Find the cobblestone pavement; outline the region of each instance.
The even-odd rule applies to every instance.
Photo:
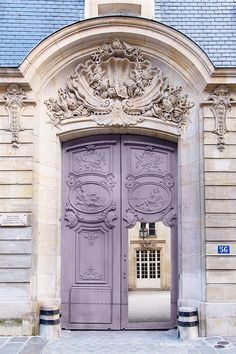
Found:
[[[0,354],[76,354],[84,354],[88,353],[105,354],[105,353],[114,354],[122,353],[125,354],[144,354],[148,353],[157,354],[212,354],[217,353],[226,354],[236,354],[236,337],[223,337],[219,336],[215,337],[202,338],[189,342],[183,342],[178,339],[175,329],[167,331],[62,331],[62,337],[58,340],[46,341],[39,337],[0,337]]]

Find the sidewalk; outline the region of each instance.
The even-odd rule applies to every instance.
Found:
[[[188,342],[181,342],[177,337],[175,329],[167,331],[63,331],[61,339],[47,342],[39,337],[0,337],[0,354],[78,354],[94,353],[99,354],[114,354],[118,353],[129,354],[135,353],[140,354],[152,353],[153,354],[212,354],[217,353],[226,354],[236,354],[236,337],[216,337],[200,338],[194,341]]]

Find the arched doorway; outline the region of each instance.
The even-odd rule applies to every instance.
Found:
[[[61,207],[61,193],[66,187],[61,188],[61,143],[78,138],[100,134],[101,139],[106,134],[133,134],[154,137],[178,142],[178,238],[179,242],[178,263],[178,304],[182,306],[197,306],[201,312],[201,334],[206,333],[204,312],[208,305],[206,301],[205,273],[204,260],[205,252],[203,192],[203,152],[202,148],[203,130],[203,117],[199,104],[203,98],[206,84],[212,82],[210,76],[214,69],[204,53],[192,41],[168,27],[156,22],[137,18],[119,16],[93,19],[71,25],[52,35],[33,50],[21,64],[20,69],[32,91],[33,97],[38,97],[34,113],[34,183],[32,231],[34,243],[33,252],[32,284],[29,288],[30,304],[33,313],[42,305],[61,305],[61,214],[64,218],[65,206]],[[53,113],[59,114],[59,119],[54,120],[45,102],[50,100],[54,109],[54,104],[61,103],[64,108],[63,102],[67,80],[78,66],[85,63],[95,52],[108,43],[117,43],[117,39],[126,43],[127,54],[135,47],[135,53],[141,51],[146,59],[150,61],[152,67],[159,68],[168,79],[170,84],[169,88],[177,87],[181,89],[180,96],[196,103],[193,109],[187,111],[187,116],[180,114],[179,118],[192,118],[185,128],[180,127],[178,123],[158,117],[153,117],[150,111],[146,116],[141,110],[138,121],[126,121],[120,126],[117,121],[113,124],[110,120],[115,114],[94,114],[89,110],[85,115],[64,116],[60,119],[61,109]],[[109,62],[112,66],[115,59],[123,55],[118,61],[120,69],[120,63],[127,64],[127,60],[119,49],[111,58]],[[148,86],[146,98],[150,99],[150,95],[158,93],[156,81],[152,80],[154,86]],[[155,114],[164,108],[159,100]],[[73,109],[75,102],[70,100],[68,108]],[[129,56],[131,69],[135,66],[133,59]],[[136,97],[135,106],[140,106],[140,98]],[[109,121],[100,121],[108,115]],[[98,97],[90,94],[85,97]],[[130,114],[127,104],[125,110]],[[81,115],[87,112],[81,109]],[[174,115],[167,115],[171,120]],[[149,222],[142,220],[149,226]],[[130,71],[123,70],[126,74]],[[136,86],[130,85],[135,90]],[[140,249],[135,246],[135,251]]]
[[[75,329],[172,328],[176,323],[177,281],[177,229],[176,225],[177,195],[176,187],[177,173],[176,144],[149,137],[130,135],[115,135],[111,134],[76,139],[63,144],[62,247],[62,328]],[[163,305],[166,309],[163,314]]]

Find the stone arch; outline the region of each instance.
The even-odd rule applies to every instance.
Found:
[[[149,53],[154,53],[163,61],[174,67],[186,77],[193,77],[199,84],[206,85],[214,69],[214,67],[209,58],[201,48],[185,35],[166,25],[153,21],[139,18],[115,16],[111,17],[99,18],[86,20],[73,24],[53,33],[37,45],[25,58],[20,65],[19,69],[32,87],[36,87],[39,82],[41,87],[53,76],[64,67],[77,60],[78,56],[83,57],[100,44],[106,42],[111,38],[118,37],[134,44],[138,44],[147,49]]]

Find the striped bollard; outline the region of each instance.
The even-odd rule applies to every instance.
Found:
[[[39,324],[39,335],[46,340],[55,339],[60,337],[61,335],[60,314],[59,307],[57,306],[44,307],[46,306],[42,307],[41,307],[40,311]]]
[[[178,337],[182,340],[192,340],[198,338],[198,315],[197,308],[195,307],[179,307],[178,316]]]

